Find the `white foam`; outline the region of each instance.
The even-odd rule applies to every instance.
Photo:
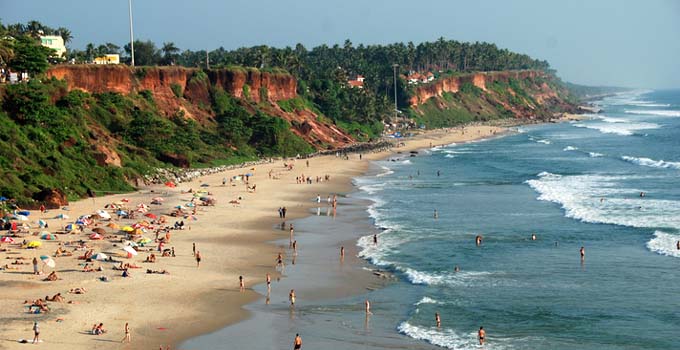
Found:
[[[538,143],[540,143],[548,145],[552,143],[548,140],[544,139],[539,139],[535,141]]]
[[[573,146],[568,146],[564,148],[563,151],[571,151],[578,150],[578,148]]]
[[[423,340],[434,345],[450,349],[465,349],[478,348],[476,334],[477,333],[473,332],[466,334],[462,333],[458,333],[451,329],[447,328],[439,329],[435,327],[419,327],[403,321],[398,327],[399,332],[414,339]],[[493,347],[499,350],[498,344]]]
[[[588,152],[589,156],[593,158],[601,157],[605,156],[603,154],[595,152]]]
[[[672,105],[668,104],[660,103],[655,103],[650,101],[640,100],[633,100],[628,103],[628,105],[631,105],[641,107],[669,107]]]
[[[540,174],[538,179],[525,181],[529,186],[539,193],[538,200],[553,202],[561,205],[567,217],[586,222],[595,223],[613,224],[634,227],[680,227],[680,201],[645,198],[639,197],[640,189],[622,187],[622,181],[645,178],[641,177],[604,175],[579,175],[563,176],[544,172]]]
[[[641,130],[656,129],[660,127],[659,125],[652,123],[643,122],[635,123],[613,122],[608,122],[600,123],[594,122],[596,123],[580,123],[570,124],[576,127],[597,130],[605,134],[615,134],[624,136],[628,136],[633,135],[635,131]]]
[[[677,249],[677,243],[680,239],[680,235],[676,234],[672,234],[657,230],[654,232],[654,236],[646,245],[650,251],[663,255],[667,256],[678,257],[680,258],[680,250]]]
[[[644,115],[650,115],[668,117],[680,117],[680,111],[674,110],[625,110],[625,113],[629,114]]]
[[[442,304],[441,302],[432,298],[425,296],[419,301],[414,305],[429,304]]]
[[[680,162],[670,162],[662,160],[655,160],[648,158],[642,157],[640,158],[628,156],[622,156],[621,158],[626,161],[635,164],[643,166],[658,168],[665,168],[680,169]]]
[[[381,177],[389,175],[395,173],[391,169],[385,166],[381,166],[381,169],[384,171],[376,175],[376,177]]]

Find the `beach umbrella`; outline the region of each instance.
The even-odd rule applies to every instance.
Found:
[[[176,186],[176,184],[171,181],[167,181],[166,183],[165,181],[165,186],[172,188],[175,188]]]
[[[147,232],[142,228],[139,228],[135,229],[132,233],[131,231],[131,235],[141,235],[145,232]]]
[[[141,207],[135,210],[140,213],[144,213],[148,212],[148,209],[144,208],[145,207]]]
[[[58,215],[54,218],[57,219],[69,219],[69,216],[67,214],[63,214],[63,213]]]
[[[18,211],[17,214],[20,215],[26,216],[30,216],[30,212],[28,211]]]
[[[134,228],[133,228],[129,226],[124,226],[121,230],[125,232],[130,232],[134,231]]]
[[[46,265],[52,268],[54,268],[56,265],[55,261],[50,257],[45,255],[41,255],[40,258],[41,261]]]
[[[114,229],[119,229],[119,225],[118,225],[115,223],[112,222],[106,225],[106,226],[111,228]]]
[[[117,208],[117,205],[114,203],[110,203],[108,204],[107,204],[103,207],[108,209],[110,208],[114,208],[113,209]]]
[[[141,237],[141,238],[137,240],[137,243],[141,245],[144,245],[152,242],[152,240],[146,237]]]
[[[183,219],[186,219],[192,221],[196,221],[198,220],[196,216],[192,215],[187,215],[183,217],[185,218]]]
[[[125,211],[123,210],[118,210],[116,213],[118,214],[116,215],[125,216],[129,214]]]
[[[120,202],[122,202],[126,203],[130,201],[128,198],[124,198],[120,200],[122,201]]]
[[[99,240],[103,239],[103,236],[102,235],[97,233],[94,233],[89,236],[89,238],[92,240]]]
[[[12,237],[6,236],[1,238],[0,239],[0,243],[14,243],[15,241]]]
[[[42,219],[38,221],[39,227],[42,228],[46,227],[47,225],[47,223],[43,220]]]
[[[152,213],[149,213],[145,214],[145,216],[152,219],[156,219],[158,217],[154,214]]]
[[[77,230],[77,229],[76,225],[72,224],[68,224],[65,226],[65,230],[68,231],[73,231]]]
[[[110,220],[111,218],[110,214],[107,212],[103,210],[98,210],[97,213],[98,216],[103,219]]]
[[[38,241],[30,241],[27,245],[28,248],[37,248],[41,246],[42,244],[42,242]]]
[[[56,240],[57,238],[57,236],[48,232],[47,233],[43,233],[41,236],[41,239],[46,240]]]
[[[109,257],[105,254],[100,252],[92,256],[92,259],[101,261],[104,260],[105,260]]]
[[[134,256],[137,256],[138,254],[138,252],[131,246],[126,246],[122,249],[125,251],[130,254]]]

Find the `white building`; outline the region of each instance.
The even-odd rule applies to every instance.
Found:
[[[57,35],[44,35],[40,36],[41,44],[46,47],[55,50],[58,57],[64,57],[66,52],[66,48],[62,37]]]

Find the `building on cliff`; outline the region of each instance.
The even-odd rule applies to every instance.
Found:
[[[120,58],[118,54],[107,54],[105,55],[100,57],[96,57],[93,62],[95,63],[93,64],[119,64],[120,62]]]
[[[351,80],[348,81],[348,85],[352,88],[356,88],[363,89],[363,88],[365,77],[361,75],[357,75],[355,79]]]
[[[62,37],[58,35],[40,35],[41,45],[47,47],[56,51],[57,57],[64,57],[65,53],[66,53],[66,49],[64,41]]]

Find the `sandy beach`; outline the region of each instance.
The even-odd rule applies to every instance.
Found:
[[[174,347],[179,341],[218,329],[248,316],[242,306],[260,297],[250,287],[263,281],[268,272],[276,279],[275,259],[279,250],[271,241],[288,237],[288,231],[273,229],[282,223],[277,208],[287,207],[286,220],[305,217],[316,203],[317,193],[324,200],[331,195],[351,191],[351,179],[365,172],[370,160],[383,158],[394,152],[406,152],[427,147],[490,137],[503,132],[503,128],[490,126],[468,126],[427,132],[412,138],[395,140],[400,146],[387,151],[344,157],[328,156],[310,158],[308,167],[305,160],[276,160],[271,163],[214,174],[171,188],[159,185],[141,189],[137,192],[82,200],[69,204],[69,210],[50,210],[46,213],[30,212],[31,233],[15,238],[16,242],[37,240],[43,242],[39,249],[23,249],[17,244],[2,243],[0,255],[0,266],[9,266],[0,272],[0,285],[3,295],[0,304],[0,349],[18,349],[24,347],[18,339],[33,340],[33,321],[39,321],[41,346],[51,349],[158,349],[159,345]],[[47,241],[31,234],[43,231],[34,222],[41,218],[47,222],[52,233],[82,215],[95,213],[108,203],[120,203],[134,210],[138,204],[149,204],[154,197],[164,197],[163,205],[150,205],[151,213],[165,216],[170,227],[177,220],[183,220],[186,226],[181,230],[170,230],[170,239],[163,248],[174,248],[176,256],[163,257],[156,249],[158,244],[153,242],[140,249],[139,255],[129,259],[122,248],[122,232],[106,226],[108,222],[97,221],[107,231],[103,240],[90,240],[94,224],[75,234],[57,234],[58,240]],[[103,271],[83,272],[85,261],[76,258],[88,250],[64,246],[73,256],[53,257],[59,243],[84,240],[89,249],[110,255],[116,261],[141,266],[129,270],[131,277],[122,277],[122,272],[112,269],[117,263],[93,260],[91,264],[95,269],[101,266]],[[188,189],[208,191],[217,201],[215,206],[196,206],[195,220],[167,216],[175,206],[188,204],[194,196]],[[37,314],[27,312],[31,301],[60,293],[66,302],[46,302],[50,311]],[[57,266],[51,269],[40,262],[43,275],[33,275],[32,259],[42,255],[52,256]],[[249,190],[244,182],[238,180],[223,186],[222,180],[252,172],[248,184],[256,186],[256,191]],[[147,219],[140,212],[135,219],[117,219],[114,213],[112,221],[121,227]],[[126,321],[131,325],[132,344],[120,345]],[[107,333],[100,335],[91,334],[92,325],[102,323]],[[192,253],[192,243],[203,257],[199,268]],[[312,184],[299,184],[295,179],[303,174],[312,179]],[[55,270],[60,280],[49,282],[42,280]],[[155,263],[143,262],[152,252],[158,257]],[[239,292],[239,275],[244,277],[246,290]],[[158,271],[168,270],[169,274],[146,274],[147,269]],[[85,294],[68,293],[72,288],[85,288]],[[153,229],[143,235],[154,241]],[[56,219],[58,214],[67,214],[71,219]],[[316,182],[317,177],[323,178],[328,175],[331,180]],[[109,278],[108,282],[100,281],[101,275]],[[292,170],[283,166],[293,164]]]

